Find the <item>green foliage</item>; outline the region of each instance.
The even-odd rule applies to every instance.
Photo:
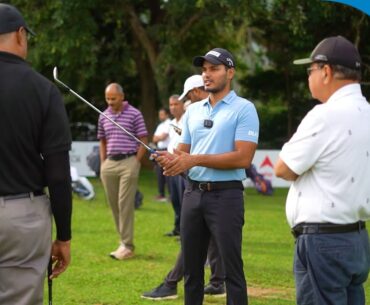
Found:
[[[201,72],[192,66],[192,58],[215,47],[225,47],[235,55],[237,66],[235,85],[237,91],[254,102],[265,106],[261,111],[270,112],[269,104],[280,104],[286,111],[274,117],[275,112],[259,115],[263,120],[261,125],[274,130],[261,131],[263,144],[272,148],[280,145],[282,139],[289,138],[304,115],[313,104],[306,84],[307,80],[303,67],[292,67],[293,59],[308,56],[315,45],[325,37],[340,34],[355,42],[363,57],[365,82],[369,85],[370,63],[370,17],[351,7],[337,3],[318,0],[170,0],[114,0],[109,2],[100,0],[55,0],[39,1],[13,0],[13,4],[21,10],[30,26],[39,34],[30,41],[29,60],[36,69],[51,79],[53,66],[59,66],[61,80],[101,109],[105,109],[104,88],[110,82],[118,82],[123,85],[127,99],[142,110],[149,130],[153,132],[156,119],[156,109],[167,104],[169,95],[182,92],[184,80],[190,75]],[[70,121],[88,121],[96,124],[98,115],[70,94],[66,94],[65,99]],[[365,95],[370,96],[370,86],[364,86]],[[274,124],[265,123],[265,119],[274,120]],[[279,135],[276,131],[275,122],[279,124]]]
[[[329,36],[342,35],[358,44],[365,64],[364,74],[365,78],[369,73],[369,46],[363,42],[368,41],[369,17],[354,9],[344,5],[316,0],[309,1],[293,0],[277,0],[273,1],[255,1],[255,10],[250,11],[250,40],[261,47],[257,55],[249,57],[253,59],[240,81],[243,95],[248,97],[258,105],[263,104],[259,113],[261,120],[261,147],[279,148],[292,134],[306,113],[316,104],[310,96],[307,84],[307,79],[304,66],[294,67],[292,63],[294,59],[308,57],[315,45],[324,38]],[[276,113],[276,103],[285,111]],[[365,86],[364,90],[365,94],[369,91]]]

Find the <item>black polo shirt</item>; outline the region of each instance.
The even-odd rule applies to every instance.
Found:
[[[10,53],[0,52],[0,196],[23,193],[42,189],[46,186],[43,160],[43,156],[70,150],[71,139],[66,112],[60,92],[53,83],[35,71],[21,58]]]

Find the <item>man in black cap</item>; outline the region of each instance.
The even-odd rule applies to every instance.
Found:
[[[224,264],[227,299],[227,305],[246,305],[248,302],[241,250],[244,215],[243,186],[241,181],[245,179],[245,169],[250,166],[257,145],[259,129],[259,123],[256,109],[251,102],[238,96],[230,87],[235,74],[235,62],[233,57],[226,49],[216,48],[201,56],[195,57],[193,61],[194,65],[202,68],[202,74],[205,90],[209,93],[209,97],[189,106],[184,116],[182,133],[180,143],[173,154],[159,152],[156,159],[164,168],[164,174],[171,176],[189,170],[189,184],[185,191],[183,199],[181,226],[181,240],[184,257],[185,305],[201,305],[203,301],[204,273],[204,268],[210,237],[215,241]]]
[[[328,37],[319,43],[309,58],[294,61],[295,64],[309,64],[308,73],[308,82],[312,96],[322,103],[311,110],[302,121],[294,135],[283,147],[275,167],[276,176],[292,181],[286,203],[286,213],[289,224],[296,239],[294,269],[297,293],[297,305],[365,305],[365,297],[363,284],[367,279],[370,266],[370,252],[368,235],[364,222],[370,218],[370,105],[362,95],[360,86],[361,74],[361,58],[355,46],[342,36]]]
[[[2,116],[0,123],[0,158],[1,162],[0,171],[0,305],[43,305],[43,284],[50,256],[55,264],[50,278],[55,278],[66,269],[70,262],[71,216],[71,189],[69,155],[71,140],[67,116],[60,93],[56,87],[48,80],[30,68],[25,61],[27,54],[27,33],[34,35],[33,31],[28,27],[19,11],[14,6],[0,3],[0,112]],[[54,215],[56,227],[56,240],[51,244],[52,214]],[[50,200],[43,191],[46,186],[49,190]]]

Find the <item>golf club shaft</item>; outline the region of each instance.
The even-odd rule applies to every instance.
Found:
[[[151,154],[156,154],[156,151],[144,143],[128,131],[123,127],[101,111],[96,107],[81,96],[64,83],[58,79],[58,76],[57,67],[54,67],[53,74],[54,80],[58,83],[64,87],[71,93],[81,100],[97,112],[102,115],[106,118],[112,123],[127,134],[133,138],[139,143],[145,147],[150,153]],[[184,173],[179,174],[184,178],[186,179],[186,174]]]
[[[81,100],[97,112],[103,116],[120,129],[127,134],[137,141],[139,143],[145,147],[151,154],[155,154],[155,151],[131,133],[128,131],[122,126],[113,120],[111,118],[101,111],[96,107],[65,84],[57,78],[57,67],[55,67],[54,70],[54,78],[56,82],[57,82],[64,87],[71,93]]]
[[[48,265],[48,270],[47,274],[48,278],[48,305],[52,305],[52,279],[50,279],[50,277],[52,274],[52,259],[51,256]]]

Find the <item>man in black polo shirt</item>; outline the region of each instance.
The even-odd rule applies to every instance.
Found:
[[[27,53],[27,34],[35,35],[27,26],[20,12],[13,6],[0,3],[0,112],[2,116],[0,123],[0,272],[0,305],[43,305],[43,283],[50,255],[55,264],[51,278],[55,278],[66,269],[70,262],[71,216],[71,190],[69,157],[68,153],[71,143],[67,117],[60,93],[52,83],[29,67],[25,60]],[[51,244],[51,216],[53,212],[56,225],[56,240]],[[44,193],[45,186],[49,188],[50,200]]]

